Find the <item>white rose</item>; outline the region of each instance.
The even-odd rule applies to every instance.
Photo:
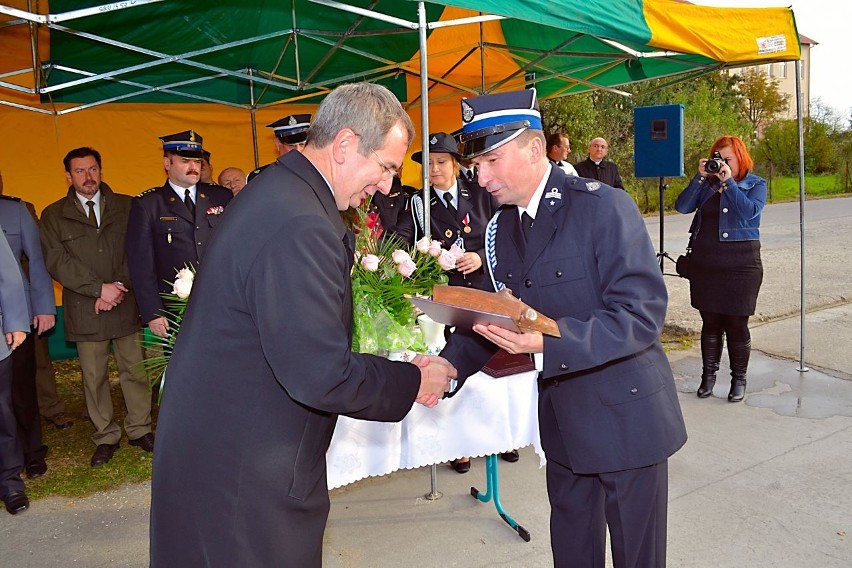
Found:
[[[179,273],[173,285],[173,294],[182,299],[187,299],[190,295],[193,284],[194,276],[190,270],[186,269],[182,269]]]
[[[453,255],[457,260],[461,259],[465,254],[465,250],[457,245],[458,244],[454,244],[449,248],[449,253]]]
[[[432,256],[437,258],[441,255],[442,251],[442,247],[440,241],[432,240],[429,246],[428,252]]]
[[[456,266],[456,258],[453,254],[446,250],[443,250],[438,258],[438,263],[442,269],[446,271],[454,269]]]
[[[431,242],[428,237],[423,237],[415,244],[416,248],[421,254],[425,254],[429,252]]]
[[[406,251],[400,249],[396,249],[398,250],[393,251],[392,255],[393,263],[400,264],[406,261],[410,261],[412,260],[410,256]]]
[[[374,272],[378,269],[379,265],[379,257],[375,255],[371,254],[365,254],[361,259],[361,264],[364,269],[370,272]]]

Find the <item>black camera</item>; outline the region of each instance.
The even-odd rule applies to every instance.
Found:
[[[705,161],[704,167],[705,171],[709,174],[715,174],[720,172],[722,165],[727,162],[723,159],[718,151],[713,153],[713,157],[706,162]]]

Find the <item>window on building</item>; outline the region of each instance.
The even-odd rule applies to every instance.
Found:
[[[769,78],[773,78],[775,76],[774,73],[773,63],[772,65],[771,63],[767,65],[767,74]]]
[[[778,77],[783,78],[787,78],[787,67],[788,63],[786,62],[782,62],[778,64],[779,66],[779,72]]]

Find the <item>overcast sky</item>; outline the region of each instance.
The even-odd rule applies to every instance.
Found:
[[[696,4],[715,6],[753,7],[792,6],[799,32],[820,44],[812,47],[811,92],[811,99],[819,97],[823,103],[834,108],[843,117],[848,118],[852,107],[852,22],[852,0],[797,0],[793,1],[765,0],[691,0]]]

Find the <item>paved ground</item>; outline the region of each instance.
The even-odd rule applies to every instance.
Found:
[[[852,349],[851,265],[852,198],[807,202],[806,207],[806,304],[804,361],[811,371],[800,374],[799,204],[772,205],[765,209],[762,232],[765,278],[752,331],[755,351],[749,370],[748,395],[744,404],[727,404],[725,379],[720,380],[713,398],[700,400],[693,394],[699,382],[700,358],[697,348],[670,353],[690,437],[687,445],[670,461],[669,565],[681,567],[850,567],[852,561],[852,497]],[[544,472],[528,447],[517,464],[500,464],[500,489],[504,507],[533,537],[525,543],[496,515],[493,505],[480,503],[470,496],[470,486],[486,489],[484,460],[476,459],[469,475],[457,475],[445,465],[438,468],[438,487],[444,497],[432,502],[422,497],[430,488],[429,469],[398,472],[382,478],[366,480],[332,492],[332,509],[325,541],[325,568],[355,568],[396,566],[535,567],[551,565]],[[147,566],[149,484],[144,483],[78,500],[54,498],[37,501],[25,515],[0,515],[0,566],[7,568]],[[669,324],[698,330],[699,318],[689,305],[686,281],[668,276],[670,296]],[[665,217],[665,250],[674,258],[684,250],[689,216],[676,215]],[[648,218],[648,228],[657,243],[660,219]],[[667,272],[673,272],[673,264],[665,261]]]

